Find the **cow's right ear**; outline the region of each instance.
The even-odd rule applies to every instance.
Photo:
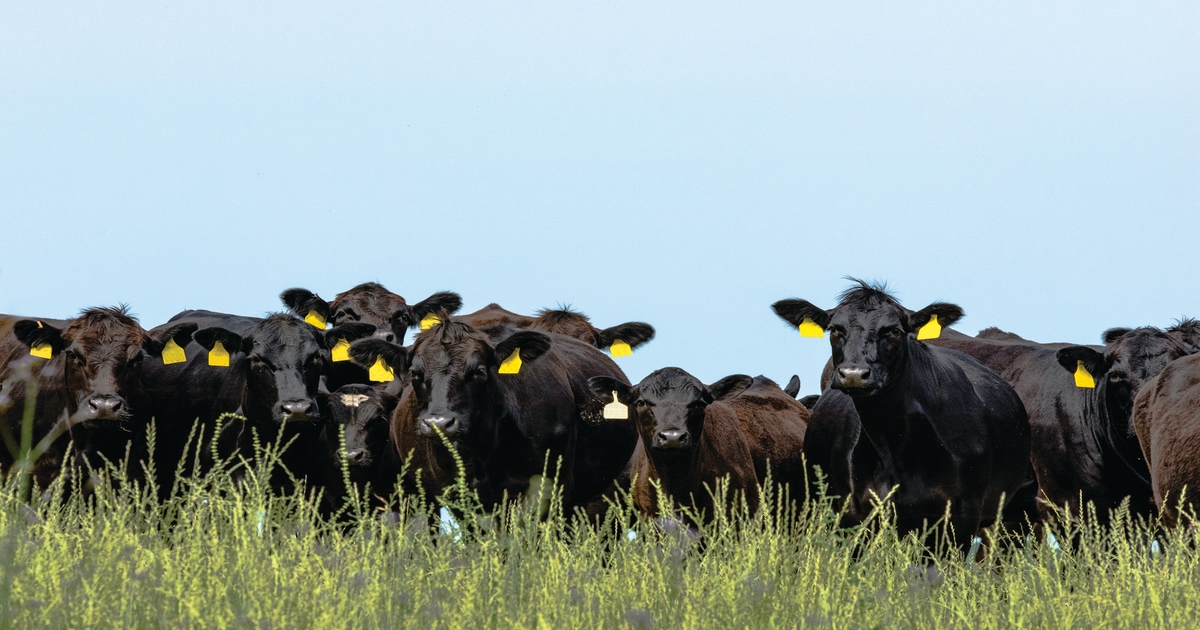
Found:
[[[1056,356],[1059,363],[1069,372],[1076,374],[1081,364],[1094,380],[1107,373],[1113,361],[1104,354],[1085,346],[1068,346],[1057,351]]]
[[[1102,334],[1102,340],[1106,345],[1111,344],[1133,330],[1129,328],[1119,327],[1115,327],[1107,330]]]
[[[143,346],[143,350],[148,354],[154,356],[161,356],[168,343],[173,342],[180,349],[174,351],[177,353],[184,349],[192,339],[194,333],[198,330],[198,325],[192,322],[185,322],[170,327],[147,339]],[[175,362],[168,352],[167,363]]]
[[[399,372],[406,371],[409,366],[409,352],[406,348],[376,337],[370,337],[356,340],[350,345],[349,352],[350,359],[359,366],[370,369],[381,359],[393,372]]]
[[[708,389],[714,401],[722,400],[734,397],[741,393],[751,386],[753,381],[752,377],[742,374],[733,374],[725,377],[709,385]]]
[[[635,349],[653,339],[655,335],[655,329],[649,324],[642,322],[627,322],[600,331],[599,344],[600,348],[610,348],[614,342],[621,341],[628,345],[630,350]]]
[[[374,325],[361,322],[350,322],[330,329],[323,332],[323,343],[326,349],[332,349],[343,339],[350,343],[360,339],[372,336],[377,329]]]
[[[59,354],[66,346],[60,330],[42,321],[26,319],[14,323],[13,332],[19,341],[30,347],[30,353],[48,359]]]
[[[613,392],[616,392],[617,398],[617,402],[627,405],[632,405],[632,387],[629,385],[615,378],[608,376],[596,376],[588,379],[588,386],[594,396],[606,403],[613,403]]]
[[[782,388],[785,394],[793,398],[797,398],[801,388],[801,381],[798,375],[793,375],[787,384]]]
[[[455,292],[438,292],[411,306],[410,310],[412,315],[410,326],[420,325],[423,329],[428,327],[423,323],[427,316],[442,313],[446,315],[452,315],[462,307],[462,297]]]
[[[316,294],[302,288],[292,288],[282,292],[280,296],[281,300],[290,312],[303,319],[321,330],[325,329],[325,323],[330,319],[331,311],[329,304]]]
[[[807,318],[823,329],[827,328],[831,320],[831,314],[804,300],[796,299],[785,299],[774,303],[771,308],[782,319],[794,326],[799,327]]]
[[[252,348],[253,344],[252,339],[246,338],[220,327],[212,327],[198,330],[192,334],[192,339],[210,352],[210,365],[218,365],[213,362],[212,352],[218,341],[226,353],[242,352],[247,354]]]

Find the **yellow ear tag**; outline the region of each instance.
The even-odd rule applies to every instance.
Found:
[[[1074,374],[1075,385],[1080,388],[1095,388],[1095,380],[1088,370],[1084,366],[1082,360],[1077,362],[1077,369]]]
[[[223,345],[220,341],[216,341],[213,347],[208,354],[208,362],[209,366],[226,367],[230,366],[230,355]]]
[[[498,371],[499,374],[517,374],[520,370],[522,362],[519,353],[519,348],[513,350],[513,353],[500,364]]]
[[[340,362],[349,361],[350,359],[348,352],[350,345],[347,339],[343,338],[340,338],[331,350],[331,360],[334,362]]]
[[[310,310],[305,317],[304,321],[321,330],[325,330],[327,323],[324,317],[322,317],[316,310]]]
[[[388,367],[384,362],[381,356],[378,356],[375,362],[369,369],[369,379],[373,382],[390,382],[394,380],[395,376],[393,370]]]
[[[805,317],[798,327],[801,337],[806,338],[824,338],[825,332],[823,328],[817,324],[816,324],[810,317]]]
[[[628,419],[628,407],[619,401],[617,396],[617,392],[613,390],[613,402],[606,404],[603,409],[603,419],[623,420]]]
[[[917,337],[918,340],[936,339],[940,337],[942,326],[938,323],[936,314],[932,314],[929,321],[919,329]]]
[[[632,349],[630,345],[622,340],[618,339],[615,339],[609,348],[610,353],[613,358],[628,356],[632,354]]]
[[[40,343],[31,347],[30,351],[30,355],[46,359],[51,359],[53,354],[52,347],[46,343]]]
[[[441,323],[442,320],[437,316],[433,314],[428,314],[419,322],[419,330],[423,331],[433,327]]]
[[[185,350],[177,344],[173,338],[169,338],[162,351],[161,356],[162,362],[166,365],[186,362],[187,359]]]

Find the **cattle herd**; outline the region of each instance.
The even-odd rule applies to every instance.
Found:
[[[548,465],[557,476],[566,510],[596,515],[615,492],[627,492],[640,511],[657,516],[663,497],[711,515],[718,478],[755,508],[768,475],[802,500],[818,486],[837,498],[849,523],[865,518],[880,497],[891,496],[901,531],[914,530],[948,515],[961,545],[996,519],[1018,525],[1093,503],[1101,520],[1126,502],[1132,513],[1177,521],[1179,501],[1200,493],[1200,322],[1184,319],[1171,328],[1114,328],[1102,333],[1103,345],[1042,344],[991,327],[973,338],[949,329],[964,313],[954,304],[936,303],[912,312],[880,286],[856,281],[828,311],[798,298],[776,302],[772,310],[805,337],[828,338],[832,353],[821,380],[822,394],[797,401],[798,377],[782,388],[770,379],[737,374],[706,384],[682,369],[666,366],[633,385],[614,361],[654,338],[653,326],[635,321],[601,329],[569,308],[519,316],[495,304],[463,315],[459,295],[443,291],[414,304],[375,283],[361,284],[328,301],[302,288],[281,293],[287,312],[259,318],[190,309],[147,331],[122,308],[88,308],[69,321],[0,315],[0,466],[10,473],[32,446],[32,478],[42,488],[64,473],[83,479],[106,462],[124,465],[134,479],[150,474],[165,498],[175,486],[178,471],[209,468],[220,460],[253,460],[256,444],[287,443],[271,485],[281,491],[320,491],[323,509],[336,513],[353,485],[381,500],[399,488],[436,497],[462,474],[487,509],[526,493]],[[403,345],[409,328],[418,329],[410,345]]]

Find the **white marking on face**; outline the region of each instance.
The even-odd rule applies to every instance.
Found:
[[[371,398],[367,395],[361,394],[342,394],[341,399],[343,404],[348,407],[357,407]]]

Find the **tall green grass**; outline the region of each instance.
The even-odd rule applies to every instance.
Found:
[[[796,628],[1194,627],[1200,619],[1200,556],[1193,527],[1162,533],[1159,553],[1151,550],[1153,530],[1121,513],[1110,527],[1072,519],[1050,530],[1062,547],[1031,537],[1002,537],[970,562],[957,549],[933,552],[913,537],[898,538],[886,507],[860,528],[841,530],[827,500],[796,507],[778,491],[768,491],[758,514],[736,509],[720,512],[697,532],[644,521],[627,505],[616,505],[599,526],[559,514],[557,496],[550,496],[550,517],[540,518],[538,501],[515,503],[493,514],[482,514],[462,485],[441,497],[395,497],[389,510],[373,510],[354,500],[340,519],[322,519],[313,498],[302,493],[274,497],[265,484],[277,445],[266,445],[255,466],[231,462],[205,475],[186,478],[169,501],[160,503],[154,489],[123,481],[116,468],[94,473],[85,493],[79,480],[59,482],[31,499],[22,501],[19,474],[0,487],[0,621],[5,627],[510,628],[656,627],[661,628]],[[438,518],[443,501],[458,517],[452,522]]]

